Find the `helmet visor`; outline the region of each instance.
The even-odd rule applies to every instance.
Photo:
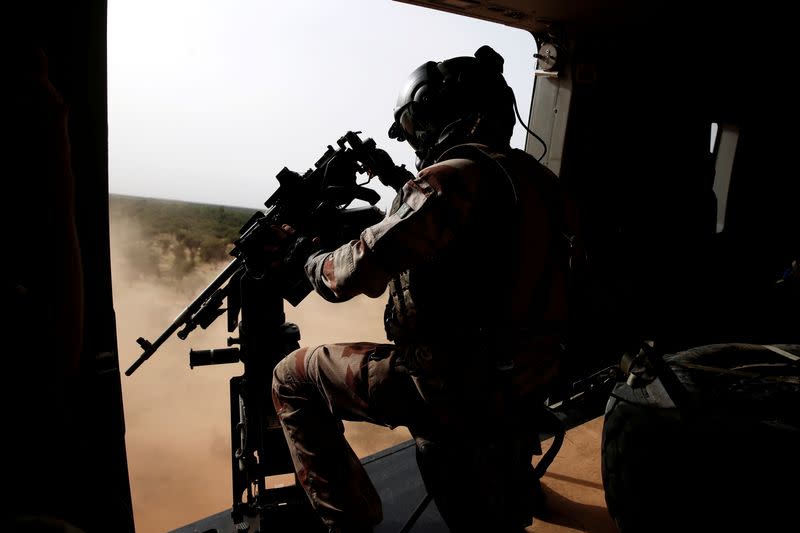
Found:
[[[401,111],[397,122],[401,129],[404,137],[415,150],[419,149],[420,145],[417,133],[419,130],[418,126],[415,121],[412,110],[412,105],[408,105]]]

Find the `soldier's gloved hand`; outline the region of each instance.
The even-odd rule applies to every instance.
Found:
[[[265,263],[273,270],[278,268],[282,265],[284,257],[290,244],[296,233],[296,230],[286,223],[282,225],[271,225],[269,228],[269,234],[263,248],[265,255]]]
[[[414,179],[414,174],[407,170],[404,165],[396,166],[388,153],[381,149],[376,149],[373,154],[373,170],[383,184],[392,188],[398,192],[408,180]]]
[[[299,235],[293,227],[287,224],[270,226],[271,238],[264,246],[264,251],[267,257],[267,263],[272,270],[290,270],[303,267],[307,258],[319,248],[320,239],[316,237],[310,237]]]
[[[291,272],[304,272],[305,264],[309,257],[320,249],[320,239],[317,237],[312,238],[301,235],[293,240],[287,251],[287,253],[284,257],[284,268]]]

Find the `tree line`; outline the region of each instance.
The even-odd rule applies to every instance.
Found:
[[[192,272],[199,264],[226,260],[240,229],[254,213],[255,209],[118,195],[109,195],[109,210],[112,223],[121,225],[121,231],[113,232],[117,235],[124,235],[124,242],[117,243],[123,251],[126,260],[142,274],[175,277],[179,279]],[[125,232],[126,227],[135,228],[135,232]]]

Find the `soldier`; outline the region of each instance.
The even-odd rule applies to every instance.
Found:
[[[369,531],[382,520],[381,501],[360,462],[344,438],[341,419],[366,421],[391,427],[407,426],[421,449],[433,442],[448,449],[434,469],[423,469],[423,478],[451,530],[520,531],[524,526],[509,509],[517,486],[513,480],[538,444],[538,437],[513,454],[495,444],[521,441],[507,438],[516,432],[522,417],[540,408],[558,368],[559,331],[565,319],[563,270],[553,261],[558,210],[549,207],[557,179],[532,156],[509,145],[515,121],[515,99],[502,74],[503,57],[485,45],[472,56],[426,63],[412,72],[398,98],[390,137],[410,143],[417,156],[417,177],[401,185],[386,218],[336,250],[319,251],[306,261],[306,274],[316,290],[329,301],[340,302],[361,294],[377,298],[390,288],[384,323],[391,344],[355,343],[302,348],[290,354],[275,367],[272,395],[301,485],[330,531]]]

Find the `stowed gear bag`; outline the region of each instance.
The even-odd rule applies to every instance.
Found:
[[[651,356],[649,365],[633,365],[628,381],[617,385],[607,406],[602,445],[602,470],[607,506],[622,533],[668,531],[785,531],[796,528],[797,485],[800,475],[800,345],[719,344],[700,347],[663,357]]]

